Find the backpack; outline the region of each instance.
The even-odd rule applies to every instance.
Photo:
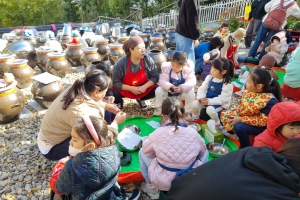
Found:
[[[292,2],[286,6],[282,5],[284,4],[284,0],[281,0],[280,5],[268,13],[268,14],[265,20],[264,19],[264,24],[265,24],[267,28],[269,28],[273,30],[279,30],[283,24],[285,22],[287,13],[286,14],[287,9],[296,3],[295,1]]]

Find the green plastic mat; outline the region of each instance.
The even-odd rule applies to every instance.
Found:
[[[275,68],[275,72],[278,74],[279,78],[278,82],[281,86],[284,80],[284,78],[285,72],[281,70],[276,70]],[[236,79],[233,79],[234,85],[235,85],[240,88],[244,87],[243,86],[243,85],[242,83],[238,81],[238,78],[234,78]],[[249,66],[247,67],[251,70],[253,67],[254,66]]]
[[[137,117],[129,118],[126,119],[126,121],[119,125],[119,132],[120,132],[123,126],[131,124],[139,126],[141,128],[141,132],[140,136],[147,136],[155,130],[152,126],[148,125],[147,122],[152,121],[154,121],[159,122],[162,118],[158,116],[154,116],[150,118]],[[139,150],[132,152],[126,152],[133,156],[132,157],[132,161],[130,165],[128,166],[122,166],[121,169],[121,173],[132,172],[136,172],[140,171],[140,167],[138,154]],[[225,143],[225,145],[229,148],[230,152],[238,150],[238,149],[237,145],[233,142],[231,140],[227,139]],[[204,137],[201,138],[204,138],[206,144],[209,143]],[[210,156],[208,160],[212,160],[214,158],[211,157]]]

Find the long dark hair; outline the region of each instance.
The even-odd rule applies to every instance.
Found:
[[[257,69],[251,70],[249,74],[251,77],[255,86],[259,84],[261,84],[263,85],[262,92],[269,93],[273,93],[273,94],[279,103],[280,102],[282,101],[282,95],[279,83],[274,79],[272,78],[267,70],[259,68],[255,68]]]
[[[97,146],[98,148],[103,147],[101,148],[115,144],[115,140],[117,139],[118,135],[118,133],[112,129],[109,129],[109,127],[106,121],[98,117],[94,116],[89,116],[91,120],[93,126],[98,136],[100,141],[100,145]],[[95,141],[92,136],[84,122],[82,118],[78,118],[74,123],[73,128],[76,132],[80,138],[84,139],[84,145],[86,145],[91,142],[95,142]]]
[[[106,74],[101,70],[95,69],[88,72],[85,77],[76,80],[71,87],[66,93],[61,101],[64,103],[62,107],[65,111],[70,104],[70,103],[74,101],[76,97],[80,102],[81,103],[85,100],[87,95],[89,95],[96,90],[102,91],[109,87],[109,79]]]
[[[234,67],[233,63],[225,58],[218,58],[213,61],[212,66],[214,68],[221,72],[224,70],[226,70],[226,72],[223,76],[224,82],[226,84],[230,83],[232,78],[234,77]]]
[[[180,118],[183,117],[184,113],[185,113],[185,109],[181,101],[178,99],[174,97],[170,97],[165,99],[162,104],[162,114],[168,116],[172,123],[173,124],[175,125],[175,131],[179,130],[177,125],[179,121]]]
[[[217,49],[221,50],[219,49],[223,48],[224,44],[224,42],[222,38],[218,36],[214,37],[210,39],[210,51],[217,48],[219,46],[221,47]]]
[[[282,155],[286,158],[287,162],[287,165],[291,167],[296,174],[300,177],[300,153],[299,155],[300,149],[300,138],[291,138],[285,142],[281,148],[277,153]]]

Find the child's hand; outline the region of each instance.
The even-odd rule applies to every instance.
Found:
[[[208,105],[209,99],[207,98],[201,98],[200,100],[200,104],[204,106]]]
[[[238,116],[230,116],[229,118],[231,119],[228,119],[228,122],[233,126],[238,123],[242,121],[242,117]]]
[[[199,41],[198,40],[194,40],[194,48],[195,48],[199,45]]]
[[[174,89],[174,93],[181,93],[182,91],[180,87],[175,87]]]
[[[109,96],[107,101],[109,102],[107,103],[113,103],[115,99],[115,97],[113,96]]]
[[[106,104],[105,109],[106,110],[115,114],[117,114],[120,110],[116,105],[112,104]]]
[[[175,90],[174,88],[176,87],[172,86],[172,88],[171,86],[168,92],[172,94],[176,91]]]
[[[124,112],[118,112],[115,117],[114,122],[117,122],[115,123],[119,124],[125,121],[126,119],[126,113]]]

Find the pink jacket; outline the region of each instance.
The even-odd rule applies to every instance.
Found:
[[[165,126],[157,129],[144,141],[142,150],[145,155],[149,157],[155,157],[151,162],[148,171],[151,182],[157,189],[164,191],[168,191],[170,188],[172,180],[176,177],[176,172],[171,172],[164,169],[159,166],[158,162],[167,167],[181,169],[185,169],[189,167],[197,157],[200,158],[203,156],[206,150],[205,142],[204,141],[196,130],[192,128],[179,127],[179,129],[174,133],[174,126]],[[194,168],[199,166],[202,164],[199,160],[194,164]]]
[[[189,67],[193,64],[188,64],[183,68],[182,73],[184,80],[185,78],[185,83],[180,85],[180,87],[183,93],[186,93],[192,89],[193,89],[196,84],[196,78],[195,73],[193,67]],[[163,69],[159,79],[159,84],[163,89],[167,91],[173,86],[170,82],[170,78],[169,75],[172,68],[171,63],[172,62],[165,62],[163,63],[162,64],[162,69]],[[171,76],[172,78],[179,79],[181,75],[181,73],[176,73],[173,71],[172,70]]]

